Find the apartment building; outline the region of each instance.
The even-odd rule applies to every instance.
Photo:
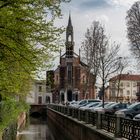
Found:
[[[129,102],[133,102],[137,101],[137,96],[136,96],[139,91],[138,84],[140,81],[140,75],[125,74],[121,74],[119,75],[118,75],[114,77],[109,80],[109,100],[112,101],[116,101]]]

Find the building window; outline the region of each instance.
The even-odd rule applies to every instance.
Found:
[[[38,96],[38,104],[42,104],[42,96]]]
[[[121,81],[120,86],[123,87],[123,83]]]
[[[136,95],[136,91],[134,89],[133,94],[134,95]]]
[[[130,83],[128,81],[126,84],[127,87],[130,87]]]
[[[128,89],[127,94],[128,97],[130,95],[130,91]]]
[[[83,76],[83,83],[86,83],[85,76]]]
[[[42,92],[42,86],[39,86],[39,87],[38,91],[41,92]]]
[[[67,67],[68,80],[68,84],[72,84],[72,64],[70,62]]]
[[[136,87],[137,85],[137,83],[135,82],[133,82],[133,87]]]
[[[50,103],[50,97],[48,96],[46,96],[46,103]]]
[[[112,83],[112,88],[115,88],[115,83]]]
[[[123,89],[120,89],[120,96],[123,96]]]
[[[114,88],[112,91],[112,97],[115,97],[116,95]]]
[[[72,41],[72,36],[70,35],[69,34],[68,39],[69,42]]]

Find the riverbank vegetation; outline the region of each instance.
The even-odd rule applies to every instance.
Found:
[[[58,46],[58,42],[60,38],[60,34],[64,31],[62,30],[64,29],[55,27],[54,24],[55,19],[61,17],[61,11],[60,7],[62,2],[67,2],[70,0],[61,0],[57,1],[53,0],[1,0],[0,3],[0,63],[0,85],[1,107],[0,117],[1,119],[0,126],[0,130],[2,130],[12,121],[17,118],[17,116],[20,112],[25,110],[27,107],[24,100],[30,89],[31,82],[37,73],[39,71],[50,66],[50,62],[53,58],[54,52],[58,51],[60,46]]]

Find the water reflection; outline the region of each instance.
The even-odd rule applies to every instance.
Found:
[[[54,140],[48,128],[46,120],[42,118],[37,119],[33,118],[30,117],[30,122],[28,126],[27,124],[27,126],[23,131],[19,132],[19,135],[20,139],[18,140]]]

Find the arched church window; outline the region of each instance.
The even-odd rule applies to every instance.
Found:
[[[68,39],[69,42],[72,41],[72,36],[70,35],[69,34]]]
[[[50,97],[48,96],[46,96],[46,103],[50,103]]]
[[[83,83],[86,83],[86,78],[84,74],[83,79]]]
[[[72,64],[68,64],[67,69],[68,79],[68,83],[71,84],[72,80]]]

